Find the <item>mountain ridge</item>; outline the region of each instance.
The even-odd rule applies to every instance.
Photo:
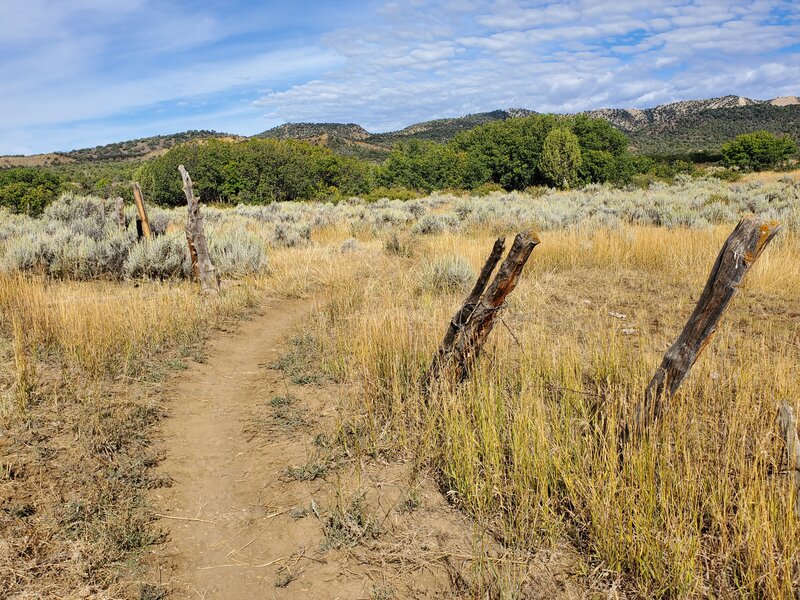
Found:
[[[722,143],[742,133],[758,129],[789,135],[800,143],[800,98],[796,96],[781,96],[767,100],[757,100],[735,95],[679,101],[648,108],[602,108],[574,113],[604,119],[628,135],[635,151],[651,153],[672,153],[714,151]],[[286,123],[251,136],[252,138],[297,139],[329,147],[338,152],[372,160],[382,160],[396,143],[411,138],[445,143],[462,131],[494,121],[533,115],[536,111],[524,108],[509,108],[448,118],[435,119],[412,124],[396,131],[372,133],[357,123]],[[140,160],[163,153],[175,145],[190,141],[212,139],[248,139],[243,136],[207,130],[191,130],[174,134],[153,136],[76,150],[25,156],[0,156],[0,167],[48,165],[81,162]]]

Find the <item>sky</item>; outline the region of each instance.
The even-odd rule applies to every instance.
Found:
[[[581,0],[562,2],[443,0],[368,1],[254,0],[203,1],[157,0],[0,0],[0,154],[26,154],[66,150],[191,129],[210,129],[248,136],[285,122],[355,122],[374,132],[392,130],[420,121],[512,107],[563,113],[606,107],[648,107],[667,102],[735,94],[760,99],[800,94],[800,3],[795,0],[728,1],[724,0]]]

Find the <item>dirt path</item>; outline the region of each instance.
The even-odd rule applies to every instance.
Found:
[[[502,577],[501,549],[474,530],[471,522],[448,504],[431,481],[415,477],[409,464],[336,458],[336,445],[324,442],[332,437],[340,396],[354,390],[331,384],[313,383],[271,367],[286,349],[282,343],[315,307],[311,301],[271,301],[266,303],[262,314],[219,336],[207,346],[205,361],[191,364],[168,384],[162,439],[165,459],[158,469],[174,481],[172,486],[154,490],[152,500],[169,538],[154,554],[154,578],[171,593],[168,597],[238,600],[260,598],[326,600],[341,599],[459,598],[484,597],[484,580]],[[577,597],[565,582],[567,575],[550,560],[545,569],[533,568],[538,591],[521,597]]]
[[[286,497],[272,494],[263,482],[275,479],[277,469],[299,449],[283,445],[267,456],[259,452],[245,429],[256,405],[269,399],[276,377],[264,366],[277,358],[278,343],[313,306],[309,301],[280,302],[270,301],[261,315],[242,324],[235,332],[222,335],[209,345],[205,362],[192,364],[170,387],[169,417],[164,421],[163,434],[166,457],[160,468],[174,480],[173,486],[159,490],[155,502],[168,517],[161,520],[169,535],[165,557],[166,578],[176,597],[199,598],[252,598],[272,584],[266,585],[265,576],[273,573],[265,564],[297,551],[295,547],[289,548],[280,527],[272,527],[276,514],[291,508]]]

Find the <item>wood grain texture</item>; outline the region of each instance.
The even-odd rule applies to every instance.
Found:
[[[116,197],[115,200],[115,205],[116,217],[117,223],[120,229],[126,229],[127,225],[125,216],[124,211],[124,201],[122,197]]]
[[[783,439],[785,443],[787,466],[787,473],[791,479],[794,497],[793,509],[796,516],[800,518],[800,439],[798,438],[796,417],[793,408],[784,400],[779,407],[779,423]]]

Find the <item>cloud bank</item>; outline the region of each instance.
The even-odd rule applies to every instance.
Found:
[[[395,129],[420,120],[519,106],[540,111],[569,112],[601,107],[643,107],[676,100],[736,94],[759,98],[800,93],[800,10],[796,2],[781,0],[742,2],[711,0],[529,2],[454,0],[328,3],[305,0],[289,3],[245,1],[192,3],[169,0],[7,0],[0,23],[0,77],[4,83],[0,97],[0,153],[25,153],[71,148],[193,128],[210,128],[248,135],[282,122],[313,121],[357,122],[374,131]]]

